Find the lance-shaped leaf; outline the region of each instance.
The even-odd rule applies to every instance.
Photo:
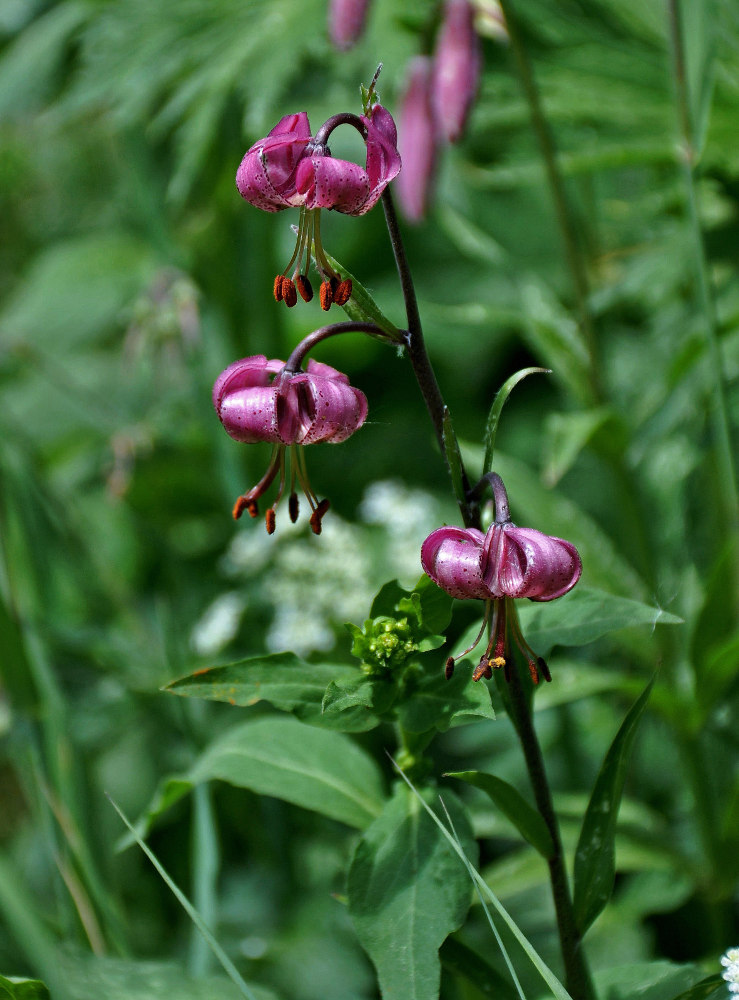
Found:
[[[229,664],[199,670],[168,685],[165,690],[183,696],[226,702],[240,706],[252,706],[265,701],[281,711],[290,712],[303,721],[326,728],[340,729],[344,731],[363,731],[377,724],[377,720],[363,710],[345,711],[340,715],[327,716],[322,711],[322,704],[326,690],[333,680],[354,676],[353,668],[334,664],[309,664],[290,652],[248,658]]]
[[[147,810],[136,825],[136,832],[143,837],[158,817],[201,782],[218,779],[261,794],[276,797],[363,830],[381,812],[384,799],[381,774],[371,757],[344,734],[313,728],[287,716],[266,716],[231,728],[213,742],[185,775],[169,778],[162,782]],[[119,846],[128,846],[131,838],[123,838]]]
[[[584,933],[605,907],[612,893],[615,877],[615,838],[618,813],[631,752],[638,725],[642,716],[654,682],[654,677],[629,711],[606,755],[596,780],[584,818],[575,856],[574,873],[574,906],[575,916],[580,932]]]
[[[365,832],[356,849],[348,877],[349,910],[359,939],[377,969],[382,995],[407,1000],[438,1000],[440,980],[439,948],[447,936],[463,923],[471,898],[469,879],[437,827],[408,787],[399,786],[379,817]],[[450,795],[445,794],[444,800],[467,853],[474,858],[476,849],[469,822],[460,804]],[[435,801],[437,795],[429,790],[425,797]]]
[[[524,838],[545,858],[550,858],[554,852],[552,838],[542,817],[521,795],[512,785],[491,774],[474,771],[450,772],[446,776],[460,779],[484,791],[501,811],[516,827]]]

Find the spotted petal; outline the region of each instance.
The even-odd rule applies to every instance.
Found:
[[[434,530],[423,543],[421,554],[421,560],[424,571],[435,583],[453,597],[460,599],[486,599],[490,596],[481,574],[481,554],[485,537],[482,532],[473,528],[465,529],[449,526]]]
[[[567,593],[579,580],[582,569],[580,557],[572,543],[535,530],[507,523],[502,525],[493,524],[485,537],[481,560],[481,573],[490,597],[528,598],[535,601],[551,601]]]

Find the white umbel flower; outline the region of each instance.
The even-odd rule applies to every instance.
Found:
[[[739,948],[731,948],[720,959],[721,964],[724,968],[722,975],[728,986],[729,992],[733,995],[739,995]]]

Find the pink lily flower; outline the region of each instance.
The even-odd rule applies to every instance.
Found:
[[[375,205],[387,185],[400,171],[401,161],[397,149],[397,134],[395,124],[389,111],[375,103],[368,115],[348,116],[364,133],[366,148],[365,167],[333,156],[321,134],[325,128],[312,138],[307,114],[303,112],[283,117],[264,139],[259,140],[246,153],[237,171],[236,182],[239,192],[248,202],[265,211],[275,212],[295,206],[301,210],[295,251],[284,272],[275,279],[275,298],[293,306],[297,300],[296,289],[307,302],[313,294],[306,273],[312,252],[322,278],[321,305],[327,310],[333,301],[343,305],[351,294],[351,283],[342,280],[329,263],[323,250],[320,232],[320,209],[329,209],[355,216],[363,215]],[[291,278],[287,274],[294,267]]]
[[[322,518],[329,506],[328,500],[318,500],[309,483],[304,457],[297,446],[321,442],[336,443],[344,441],[364,423],[367,415],[367,400],[363,393],[350,385],[346,375],[327,365],[309,360],[306,371],[288,372],[284,362],[258,355],[236,361],[220,374],[213,387],[213,404],[226,431],[234,440],[250,443],[266,440],[274,445],[268,469],[258,484],[237,499],[232,513],[237,520],[246,509],[253,518],[258,515],[258,498],[264,494],[279,472],[279,485],[276,500],[266,513],[267,532],[271,534],[275,529],[275,510],[285,488],[285,451],[289,447],[291,462],[289,510],[291,521],[296,522],[298,514],[298,501],[295,485],[296,477],[312,510],[310,522],[313,532],[320,535]]]
[[[437,126],[442,138],[449,142],[456,142],[462,133],[477,92],[481,66],[480,43],[474,26],[475,12],[474,5],[468,0],[446,0],[442,25],[435,49],[433,89]]]
[[[534,653],[524,640],[512,601],[523,597],[538,602],[550,601],[562,596],[575,586],[582,572],[582,563],[574,545],[563,539],[547,535],[534,529],[516,526],[508,518],[507,497],[500,481],[496,491],[498,506],[496,520],[485,534],[474,528],[443,527],[431,533],[422,545],[421,560],[424,571],[438,586],[457,599],[481,599],[487,603],[481,631],[471,647],[447,661],[447,676],[451,676],[455,661],[475,648],[492,614],[489,645],[473,675],[473,680],[492,676],[492,669],[504,667],[508,679],[508,631],[527,659],[533,683],[538,683],[540,671],[547,681],[551,679],[546,663]]]

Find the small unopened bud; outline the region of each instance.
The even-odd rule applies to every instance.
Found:
[[[454,673],[455,666],[455,662],[454,658],[450,656],[447,660],[445,666],[445,677],[448,681],[451,679]]]
[[[325,311],[329,311],[330,308],[333,302],[333,291],[330,282],[327,280],[321,283],[319,291],[319,296],[321,308]]]
[[[287,306],[291,308],[297,304],[297,294],[295,285],[292,279],[284,277],[282,283],[282,296]]]
[[[299,512],[299,501],[296,493],[292,492],[289,497],[288,507],[290,519],[292,523],[297,523]]]
[[[545,681],[551,682],[552,678],[547,664],[543,657],[537,657],[537,665],[539,673],[544,677]]]
[[[283,297],[283,275],[279,274],[274,278],[274,283],[273,292],[275,300],[278,302],[282,301]]]
[[[295,279],[295,284],[298,292],[305,302],[310,302],[314,295],[311,283],[306,275],[299,274]]]
[[[270,535],[275,532],[276,524],[276,514],[274,508],[270,507],[265,513],[265,522],[267,533]]]
[[[329,509],[330,504],[328,499],[323,499],[318,504],[311,515],[310,520],[310,525],[314,534],[319,535],[321,534],[322,525],[321,522],[323,517]]]
[[[365,23],[369,0],[331,0],[329,7],[329,35],[334,46],[340,50],[346,50],[352,47],[362,33]]]
[[[340,281],[333,293],[333,301],[336,305],[341,306],[345,305],[351,296],[352,292],[352,283],[351,279],[345,279]]]

